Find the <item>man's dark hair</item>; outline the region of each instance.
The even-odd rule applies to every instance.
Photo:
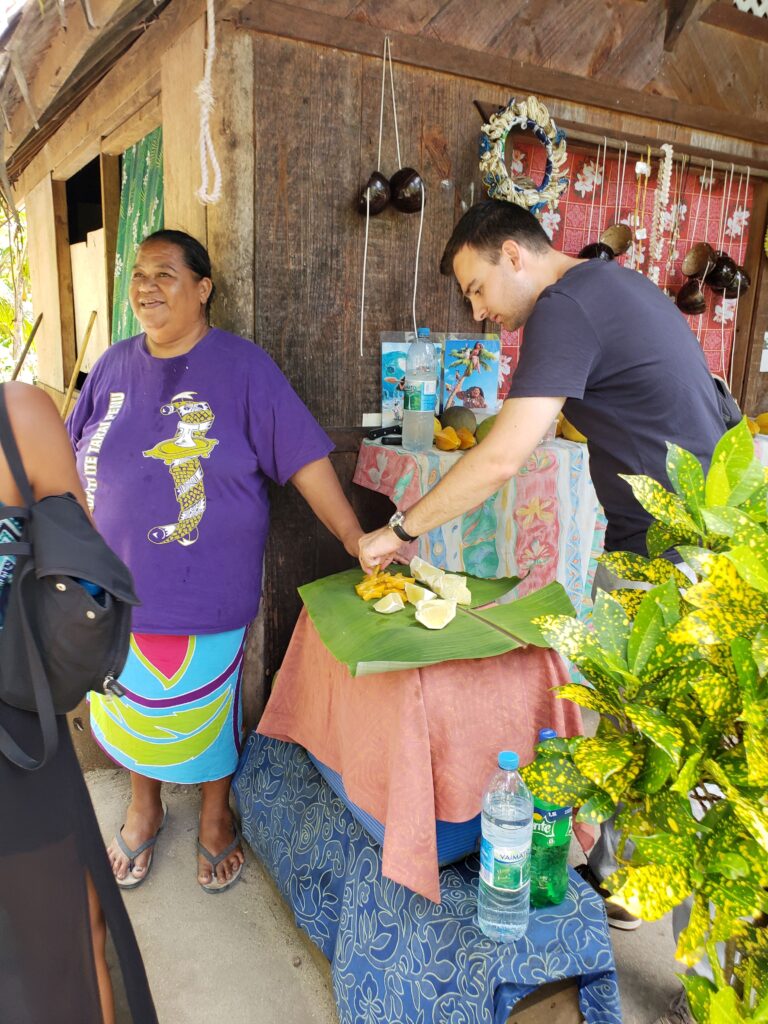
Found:
[[[550,240],[538,220],[527,210],[512,202],[497,200],[486,200],[472,206],[457,223],[443,253],[439,270],[444,275],[451,275],[453,271],[453,260],[459,250],[465,246],[473,248],[495,264],[499,261],[502,244],[507,239],[513,239],[531,252],[543,254],[551,248]]]
[[[210,257],[206,248],[200,241],[186,232],[173,229],[160,229],[145,237],[141,244],[156,241],[166,242],[177,246],[181,251],[184,263],[199,279],[208,278],[212,281],[211,292],[206,303],[205,312],[206,318],[210,323],[210,308],[215,295],[216,289],[212,279],[212,271]]]

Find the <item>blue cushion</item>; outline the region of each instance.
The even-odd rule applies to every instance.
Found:
[[[479,813],[470,820],[456,823],[436,819],[437,850],[438,864],[442,866],[454,863],[477,851],[480,845],[481,829],[481,817]],[[333,791],[370,836],[379,846],[383,846],[385,830],[385,825],[351,801],[346,792],[341,775],[307,752],[312,762]]]

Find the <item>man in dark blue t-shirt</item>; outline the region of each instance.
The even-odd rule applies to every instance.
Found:
[[[494,426],[481,445],[467,453],[431,492],[410,508],[402,521],[360,539],[361,561],[365,569],[394,555],[406,536],[417,536],[480,504],[520,470],[560,410],[588,439],[591,476],[608,520],[605,550],[627,550],[646,555],[645,535],[652,520],[618,474],[645,474],[668,486],[665,467],[668,440],[693,452],[707,470],[714,446],[725,429],[716,390],[699,344],[676,305],[645,277],[611,262],[577,259],[554,250],[538,221],[527,211],[511,203],[489,200],[472,207],[457,224],[441,262],[442,273],[454,273],[477,321],[491,320],[511,331],[525,325],[520,357],[507,398]]]
[[[389,525],[360,539],[360,561],[365,570],[390,561],[404,543],[479,505],[522,468],[560,410],[588,439],[591,476],[608,520],[605,550],[627,550],[646,555],[646,535],[651,519],[618,474],[645,474],[668,486],[665,465],[668,440],[693,452],[707,470],[714,446],[726,428],[715,387],[697,340],[676,305],[645,277],[611,262],[579,260],[554,250],[540,224],[528,211],[508,202],[486,201],[472,207],[456,225],[440,265],[444,274],[454,273],[477,321],[491,320],[511,331],[526,325],[519,363],[504,405],[483,444],[469,450],[432,490],[404,513],[395,513]],[[640,922],[609,904],[612,925],[629,928]]]

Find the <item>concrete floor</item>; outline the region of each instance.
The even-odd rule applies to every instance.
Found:
[[[244,877],[231,891],[214,898],[203,893],[196,883],[195,847],[198,799],[194,787],[166,785],[163,793],[169,807],[169,820],[159,842],[151,876],[139,889],[125,896],[143,954],[161,1024],[337,1024],[328,963],[296,926],[286,904],[248,849]],[[629,933],[611,930],[620,983],[625,1024],[651,1024],[666,1007],[678,986],[670,921],[664,920]],[[115,769],[96,769],[86,775],[105,840],[109,839],[121,822],[128,797],[127,775]]]

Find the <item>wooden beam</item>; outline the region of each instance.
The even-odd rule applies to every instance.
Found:
[[[734,385],[732,390],[744,411],[751,416],[768,410],[768,372],[761,371],[761,359],[764,346],[764,335],[768,333],[768,264],[762,251],[762,246],[768,224],[768,182],[757,182],[755,186],[750,217],[750,232],[745,264],[752,276],[752,289],[739,303],[734,356]]]
[[[205,20],[201,17],[186,29],[165,52],[161,59],[161,86],[164,166],[173,170],[164,177],[164,222],[166,227],[184,230],[206,244],[206,208],[197,200],[196,191],[200,184],[199,148],[192,134],[196,129],[199,112],[199,101],[195,91],[204,74]],[[219,79],[221,89],[239,91],[240,83],[224,77]],[[187,116],[180,116],[180,111],[185,111]]]
[[[70,378],[75,359],[74,315],[65,187],[64,183],[54,181],[49,175],[32,190],[26,198],[26,210],[29,245],[29,260],[33,307],[35,315],[44,314],[37,340],[38,366],[39,381],[62,393]]]
[[[664,38],[664,51],[672,52],[679,37],[696,7],[698,0],[666,0],[666,24]]]
[[[101,153],[117,156],[122,155],[126,150],[162,124],[162,111],[160,94],[156,94],[108,135],[101,140]]]
[[[124,0],[91,0],[91,8],[99,29],[89,29],[82,4],[69,5],[67,12],[68,21],[67,30],[59,29],[44,49],[41,59],[28,83],[33,110],[39,115],[44,112],[82,59],[95,44],[122,5]],[[33,128],[32,116],[25,103],[19,102],[13,110],[8,111],[11,128],[10,134],[6,130],[5,149],[5,160],[10,160],[16,148],[27,136]],[[23,16],[39,22],[40,12],[37,5],[29,5]]]
[[[509,88],[584,104],[764,144],[768,144],[768,122],[686,103],[674,98],[656,95],[559,71],[424,38],[378,28],[371,24],[306,10],[298,17],[296,8],[271,0],[251,0],[235,18],[241,27],[264,33],[337,48],[380,59],[385,35],[391,38],[394,59],[400,63],[501,85]]]
[[[710,6],[699,18],[699,22],[755,40],[768,44],[768,18],[758,16],[741,11],[730,2],[719,0]]]
[[[119,156],[102,153],[100,160],[102,211],[102,221],[104,233],[104,252],[106,283],[106,305],[105,330],[108,343],[111,343],[111,331],[114,289],[114,279],[121,190],[120,161]]]

